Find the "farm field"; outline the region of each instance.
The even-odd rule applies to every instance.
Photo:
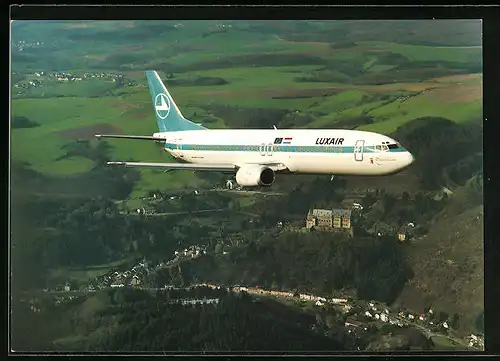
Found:
[[[11,155],[13,161],[29,162],[34,170],[49,175],[66,176],[88,172],[97,164],[86,157],[65,157],[65,144],[79,140],[90,140],[95,132],[108,132],[122,134],[151,134],[157,130],[149,92],[143,71],[149,68],[157,69],[185,116],[210,128],[243,127],[242,123],[217,111],[222,106],[250,113],[251,109],[259,108],[282,115],[265,126],[289,126],[282,114],[295,113],[303,117],[291,125],[300,128],[326,128],[345,127],[390,134],[410,120],[426,116],[440,116],[461,123],[482,117],[482,89],[481,46],[467,39],[449,37],[438,46],[415,44],[410,36],[397,43],[390,38],[360,40],[351,27],[344,42],[325,38],[329,25],[323,22],[311,22],[315,27],[298,36],[291,22],[278,22],[275,26],[234,21],[218,22],[211,21],[153,22],[128,21],[124,22],[59,22],[47,24],[21,24],[13,30],[13,43],[17,44],[35,33],[44,46],[30,46],[22,43],[13,50],[12,69],[16,74],[12,83],[12,116],[25,117],[37,123],[37,127],[12,129]],[[152,189],[202,185],[207,182],[190,172],[176,172],[166,173],[145,169],[131,196],[139,196]],[[169,161],[169,156],[156,145],[145,142],[110,140],[110,158],[122,160]],[[69,73],[83,80],[61,82],[50,73]],[[51,37],[62,28],[67,34],[56,42]],[[85,73],[103,73],[102,77],[84,77]],[[28,85],[33,81],[41,82],[33,86]],[[338,22],[330,27],[339,28]]]

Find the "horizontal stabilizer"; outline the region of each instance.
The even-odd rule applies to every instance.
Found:
[[[102,138],[108,138],[127,139],[146,140],[166,141],[165,140],[165,138],[150,136],[144,136],[124,135],[106,135],[96,134],[95,137],[99,139]]]
[[[107,162],[107,165],[116,166],[142,167],[152,167],[182,170],[212,171],[218,171],[222,172],[227,171],[234,171],[238,168],[232,164],[204,164],[182,163],[159,163],[137,162]]]

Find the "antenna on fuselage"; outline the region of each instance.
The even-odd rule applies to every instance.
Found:
[[[277,129],[277,128],[274,124],[273,127],[276,131]]]

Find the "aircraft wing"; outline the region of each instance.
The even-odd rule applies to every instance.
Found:
[[[144,136],[124,135],[112,135],[96,134],[95,137],[99,139],[102,138],[109,138],[128,139],[147,140],[163,141],[167,139],[164,138],[151,136]]]
[[[249,163],[237,165],[231,164],[206,164],[184,163],[160,163],[138,162],[116,162],[107,162],[107,165],[114,166],[143,167],[149,167],[166,168],[169,170],[188,170],[201,171],[236,172],[240,168]],[[285,164],[273,162],[266,163],[253,163],[257,165],[267,166],[277,172],[288,170],[288,168]]]
[[[107,165],[118,166],[141,167],[151,167],[166,168],[172,170],[187,170],[210,171],[237,171],[237,166],[230,164],[204,164],[182,163],[160,163],[138,162],[107,162]]]
[[[238,168],[242,167],[244,165],[254,164],[257,165],[266,166],[273,170],[274,171],[280,173],[278,172],[290,171],[288,167],[284,164],[279,162],[275,162],[271,161],[272,162],[253,163],[249,163],[238,165]]]

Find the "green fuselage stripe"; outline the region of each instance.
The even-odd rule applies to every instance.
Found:
[[[246,151],[251,152],[268,152],[270,147],[269,145],[264,146],[258,145],[212,145],[178,144],[165,143],[165,148],[169,150],[194,151],[211,151],[242,152]],[[275,144],[272,148],[273,153],[281,152],[286,153],[290,152],[295,153],[354,153],[355,146],[305,146],[291,145]],[[401,147],[384,151],[376,149],[375,146],[363,146],[363,153],[385,153],[406,152],[407,150]]]

